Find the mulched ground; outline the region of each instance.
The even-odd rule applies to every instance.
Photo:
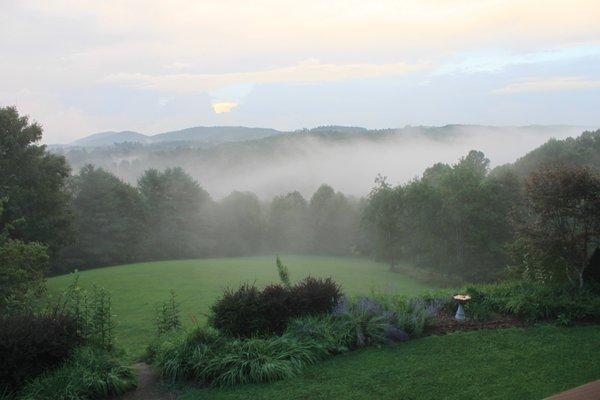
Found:
[[[443,335],[449,333],[463,331],[472,331],[486,329],[498,329],[514,327],[522,327],[527,325],[524,322],[514,317],[502,316],[497,316],[488,321],[476,321],[468,319],[464,321],[458,321],[454,319],[454,315],[450,315],[445,313],[439,313],[436,318],[437,320],[435,326],[428,328],[425,333],[427,335]]]

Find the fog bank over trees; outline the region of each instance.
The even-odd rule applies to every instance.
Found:
[[[361,128],[326,127],[290,133],[283,132],[266,138],[243,140],[206,147],[193,141],[164,142],[151,144],[134,143],[130,142],[98,147],[60,147],[53,150],[65,155],[75,171],[89,163],[103,168],[129,183],[135,184],[147,169],[154,168],[160,170],[180,166],[216,199],[224,198],[236,190],[254,192],[262,201],[286,193],[297,191],[309,198],[324,182],[346,194],[361,197],[368,194],[377,175],[385,175],[392,184],[405,183],[416,177],[429,166],[438,162],[453,163],[473,149],[482,151],[491,161],[490,168],[514,161],[525,153],[553,138],[559,139],[579,135],[584,129],[579,127],[565,126],[490,127],[470,125],[449,125],[442,127],[410,127],[393,130],[368,130]]]

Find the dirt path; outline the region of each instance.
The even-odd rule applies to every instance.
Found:
[[[134,365],[134,368],[138,376],[138,386],[136,390],[125,395],[121,400],[176,400],[177,396],[175,393],[170,393],[164,390],[160,383],[159,375],[146,363],[139,363]]]

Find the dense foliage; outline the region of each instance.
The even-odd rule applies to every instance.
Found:
[[[325,279],[308,277],[293,285],[289,286],[274,284],[270,285],[261,290],[250,284],[244,284],[236,290],[226,290],[221,298],[212,306],[209,321],[212,326],[225,334],[240,337],[249,337],[256,334],[279,334],[285,329],[288,320],[294,317],[309,315],[315,315],[330,312],[341,297],[340,287],[330,278]]]
[[[79,268],[97,265],[105,265],[130,262],[139,258],[142,250],[141,245],[146,236],[144,232],[145,222],[141,198],[136,189],[124,183],[104,170],[88,165],[81,169],[78,175],[73,178],[71,183],[72,197],[72,209],[76,217],[74,221],[75,239],[73,243],[64,250],[64,260],[69,266]]]
[[[600,176],[597,172],[585,167],[562,166],[563,167],[547,167],[533,173],[526,179],[525,206],[521,212],[516,214],[516,221],[520,237],[514,248],[516,254],[520,257],[524,274],[548,281],[556,281],[567,280],[580,287],[584,286],[585,273],[595,252],[600,252]]]
[[[500,284],[490,285],[468,286],[465,290],[472,298],[466,306],[467,312],[480,319],[490,318],[493,314],[497,314],[514,316],[530,322],[541,321],[557,321],[564,324],[579,321],[600,321],[600,293],[598,289],[590,288],[574,291],[569,286],[561,285],[552,285],[530,282],[509,282]]]
[[[36,297],[27,296],[18,307],[12,304],[0,313],[0,357],[2,361],[0,369],[0,395],[9,395],[10,399],[24,400],[35,399],[80,399],[103,398],[119,394],[135,386],[135,377],[131,369],[124,366],[124,356],[115,350],[114,339],[115,324],[110,295],[105,289],[94,286],[88,289],[81,287],[77,275],[66,291],[57,298],[47,298],[40,302]]]
[[[3,242],[0,237],[0,313],[5,312],[10,308],[22,308],[28,297],[41,295],[45,290],[44,274],[48,264],[47,247],[37,242],[25,243],[19,240],[15,240],[9,239]]]
[[[64,157],[49,153],[44,145],[37,144],[42,138],[42,128],[36,123],[31,123],[26,116],[20,116],[14,107],[0,108],[0,199],[5,200],[4,211],[0,216],[0,233],[10,226],[8,233],[10,239],[19,240],[25,243],[38,242],[46,245],[54,268],[59,268],[58,262],[61,249],[71,238],[71,231],[70,227],[72,216],[69,210],[69,195],[66,189],[66,183],[70,169]]]
[[[190,380],[205,386],[231,386],[249,383],[269,382],[294,376],[303,368],[327,357],[357,348],[378,345],[390,345],[407,340],[409,336],[403,328],[410,325],[423,310],[413,303],[403,303],[401,309],[365,298],[355,300],[341,299],[332,311],[288,319],[284,330],[274,335],[243,337],[233,337],[197,326],[188,332],[175,331],[161,337],[150,349],[150,358],[160,369],[164,379],[170,382]],[[254,308],[261,294],[250,286],[243,286],[235,300],[243,307],[244,300],[249,301],[248,308]],[[431,324],[431,313],[421,329]],[[430,304],[429,312],[435,313],[438,309]]]
[[[363,225],[374,232],[372,250],[376,255],[388,261],[393,268],[398,259],[410,260],[418,266],[477,281],[494,279],[501,275],[509,260],[503,246],[512,239],[512,230],[508,216],[509,212],[518,200],[520,184],[516,176],[509,173],[497,176],[489,175],[489,160],[480,152],[472,151],[455,165],[437,164],[425,171],[422,178],[397,187],[391,187],[385,180],[380,179],[377,186],[370,195],[363,217]]]
[[[84,341],[78,329],[76,321],[70,317],[58,315],[15,315],[0,317],[0,372],[0,385],[13,389],[18,387],[28,379],[36,376],[49,369],[55,368],[68,358],[75,347]]]

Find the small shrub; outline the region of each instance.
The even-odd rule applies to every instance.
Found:
[[[181,328],[179,305],[176,300],[174,290],[171,289],[169,293],[169,299],[161,304],[157,305],[155,320],[158,336],[168,332],[177,330]]]
[[[486,294],[481,290],[474,286],[469,286],[463,291],[472,298],[465,304],[465,310],[469,318],[480,321],[484,321],[488,320],[492,318],[494,313],[493,309],[487,300]]]
[[[210,325],[227,335],[244,338],[265,334],[279,334],[284,331],[289,319],[300,316],[330,313],[341,296],[340,287],[330,278],[324,279],[308,277],[290,288],[280,285],[269,285],[260,292],[254,285],[244,284],[237,291],[226,290],[222,297],[211,307],[211,314],[209,318]]]
[[[132,369],[124,364],[117,356],[110,352],[96,347],[81,347],[76,350],[73,355],[66,363],[56,370],[45,373],[27,384],[21,392],[20,399],[25,400],[36,400],[40,399],[51,400],[85,400],[93,398],[106,398],[110,396],[118,396],[136,387],[136,378]]]
[[[13,388],[20,386],[26,380],[36,376],[49,369],[55,368],[69,356],[75,347],[81,343],[83,339],[79,334],[76,323],[71,317],[56,315],[38,316],[34,315],[0,316],[0,382],[2,386]]]
[[[211,308],[211,314],[209,318],[209,322],[213,327],[226,334],[233,336],[248,337],[257,332],[263,331],[268,324],[265,319],[269,316],[264,315],[262,311],[261,294],[255,285],[245,284],[235,291],[227,289],[222,296]]]
[[[288,319],[292,316],[296,314],[295,306],[291,291],[286,287],[278,285],[269,285],[262,290],[259,298],[261,311],[264,316],[264,326],[259,329],[255,332],[260,334],[267,333],[281,334],[285,329]]]
[[[299,316],[304,315],[314,315],[324,313],[330,313],[338,302],[342,296],[341,287],[335,283],[332,278],[321,279],[323,278],[306,277],[291,288],[295,310],[295,314]]]

